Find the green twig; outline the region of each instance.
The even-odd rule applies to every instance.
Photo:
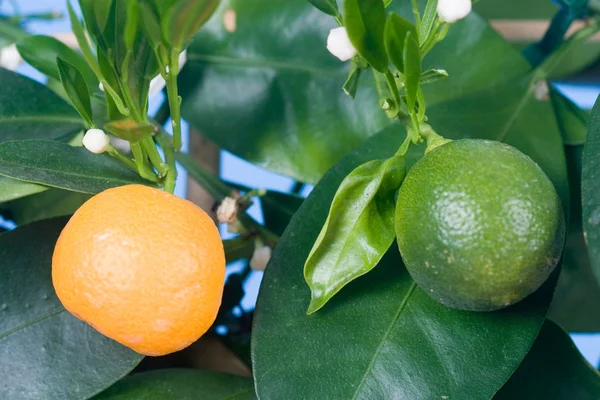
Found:
[[[175,185],[176,185],[177,173],[175,154],[175,151],[172,144],[171,137],[159,126],[159,131],[156,136],[156,140],[163,150],[165,157],[168,169],[165,178],[164,183],[165,191],[170,193],[174,193]]]
[[[179,49],[172,49],[170,55],[168,64],[163,69],[162,74],[166,82],[167,90],[167,94],[171,116],[173,132],[173,149],[177,152],[181,149],[182,143],[181,120],[181,115],[180,111],[181,99],[178,93],[177,77],[179,70],[179,61],[178,59],[180,51]]]
[[[109,144],[106,149],[106,152],[113,157],[114,157],[124,163],[126,166],[134,171],[137,171],[137,167],[135,162],[130,158],[120,152],[115,148],[111,145]]]
[[[154,167],[158,172],[160,178],[166,177],[170,169],[161,157],[151,136],[148,136],[141,140],[141,144],[148,157],[150,161]]]
[[[132,152],[134,156],[136,168],[140,176],[145,179],[155,182],[159,181],[156,175],[149,166],[147,162],[147,157],[140,143],[131,143]]]
[[[412,10],[413,15],[415,20],[416,31],[419,32],[421,31],[421,18],[418,5],[418,0],[411,0]]]

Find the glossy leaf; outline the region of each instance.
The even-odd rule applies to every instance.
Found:
[[[391,123],[378,105],[378,98],[370,74],[364,74],[354,102],[340,89],[348,75],[349,63],[341,63],[326,50],[325,43],[330,29],[336,27],[334,19],[318,11],[305,0],[224,0],[221,7],[197,36],[188,51],[188,62],[180,77],[183,100],[182,109],[184,117],[199,132],[219,146],[259,165],[304,182],[316,183],[327,169],[367,138],[380,131]],[[526,80],[531,67],[516,50],[475,14],[453,24],[447,38],[424,58],[423,66],[446,69],[450,78],[423,87],[428,104],[427,113],[450,127],[434,123],[434,128],[442,134],[454,138],[479,137],[504,139],[534,158],[551,177],[562,193],[566,193],[566,178],[563,148],[549,102],[537,102]],[[237,15],[236,32],[228,32],[222,23],[225,10],[234,10]],[[409,1],[393,1],[389,9],[406,17],[412,15]],[[475,106],[461,107],[462,96],[475,97],[479,91],[481,97]],[[497,101],[494,109],[484,106],[490,98]],[[481,113],[486,115],[485,124],[476,116]],[[279,34],[293,27],[293,35]],[[239,87],[245,88],[242,94],[232,97],[230,93],[240,93]]]
[[[82,74],[78,71],[76,67],[57,57],[57,64],[61,82],[66,93],[75,108],[86,122],[89,128],[94,126],[94,125],[90,94],[85,80]]]
[[[583,159],[582,184],[582,202],[583,228],[586,236],[592,268],[597,279],[600,281],[600,175],[600,101],[597,101],[592,111],[588,127],[587,140],[584,150]]]
[[[308,0],[312,5],[321,11],[329,15],[333,16],[337,16],[340,14],[336,0]]]
[[[55,243],[67,220],[62,218],[31,224],[0,236],[0,251],[2,258],[0,269],[0,373],[3,378],[0,387],[0,399],[86,399],[103,390],[125,375],[138,364],[142,356],[100,334],[87,324],[79,320],[64,309],[55,294],[51,278],[51,259]]]
[[[179,0],[175,5],[170,8],[162,22],[162,29],[163,35],[167,42],[177,49],[183,49],[184,45],[200,28],[211,16],[214,12],[219,4],[219,0]]]
[[[53,37],[40,35],[30,36],[20,40],[17,44],[18,51],[26,62],[44,74],[57,80],[61,80],[59,74],[56,62],[58,57],[75,67],[83,75],[91,90],[95,90],[98,86],[98,81],[93,72],[82,56],[66,45]]]
[[[400,72],[404,73],[405,69],[405,62],[404,55],[405,41],[408,33],[411,32],[413,39],[416,37],[416,29],[413,23],[407,19],[392,12],[388,17],[385,26],[385,31],[384,35],[386,51],[391,61]]]
[[[570,332],[600,332],[600,321],[597,317],[600,313],[600,286],[595,278],[591,268],[589,255],[583,232],[582,223],[581,185],[583,146],[566,146],[565,150],[567,158],[569,178],[570,200],[570,209],[568,215],[568,225],[567,236],[560,275],[549,312],[548,317]],[[566,130],[578,128],[578,124],[564,126]]]
[[[382,0],[344,0],[344,21],[350,40],[360,55],[376,70],[383,73],[388,70],[388,59],[384,44],[385,7]]]
[[[504,387],[497,394],[493,399],[497,400],[521,398],[526,399],[543,398],[559,400],[568,400],[572,399],[589,400],[600,398],[600,373],[591,366],[583,357],[567,333],[552,321],[546,320],[535,343],[519,368]]]
[[[45,86],[8,70],[0,69],[0,115],[0,142],[11,140],[36,139],[68,139],[84,127],[83,122],[72,107]]]
[[[301,207],[275,249],[261,285],[253,327],[253,368],[258,396],[262,399],[345,399],[432,398],[469,399],[490,398],[506,382],[528,352],[542,325],[553,291],[554,279],[549,280],[539,291],[516,305],[497,312],[483,313],[458,311],[440,305],[415,285],[403,266],[395,245],[374,270],[362,278],[353,282],[318,313],[310,316],[304,314],[311,298],[303,283],[302,267],[323,223],[337,187],[348,173],[367,160],[391,157],[404,139],[393,129],[388,129],[369,140],[328,172]]]
[[[253,382],[251,378],[242,377],[214,372],[188,369],[167,369],[135,374],[124,379],[92,400],[234,400],[249,400],[256,399],[254,392]]]
[[[404,66],[407,103],[409,110],[413,110],[415,107],[417,99],[417,94],[419,90],[419,85],[421,73],[421,58],[418,44],[417,44],[416,39],[411,32],[408,32],[405,38],[404,49],[403,47],[405,67]]]
[[[72,147],[64,143],[38,140],[27,140],[23,141],[11,141],[0,144],[0,174],[12,178],[67,190],[94,194],[110,188],[128,184],[141,184],[148,183],[115,159],[106,154],[96,155],[81,147]]]
[[[53,188],[51,189],[0,205],[0,210],[19,226],[42,220],[69,215],[73,214],[81,205],[92,196],[89,194],[76,192],[72,192]]]
[[[114,121],[105,125],[105,129],[119,138],[132,142],[138,142],[143,139],[152,135],[154,131],[154,125],[150,123],[139,123],[139,124],[132,120],[127,119],[125,120]]]
[[[0,176],[0,203],[2,203],[17,199],[48,190],[48,188],[44,186],[32,183],[12,179],[4,176]]]
[[[402,156],[395,156],[386,160],[373,160],[361,165],[352,171],[342,182],[335,195],[327,218],[313,246],[304,266],[304,277],[311,290],[311,300],[307,313],[311,314],[318,310],[347,284],[370,271],[377,265],[394,241],[395,236],[394,221],[395,209],[394,196],[406,174],[405,162]]]

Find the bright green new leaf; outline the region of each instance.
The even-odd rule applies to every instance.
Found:
[[[600,373],[587,362],[581,354],[567,332],[550,320],[546,320],[536,341],[516,372],[493,399],[497,400],[528,399],[562,399],[566,400],[575,399],[582,400],[587,399],[591,400],[600,398]]]
[[[128,51],[134,51],[134,46],[135,40],[138,34],[139,22],[139,16],[140,12],[138,0],[126,0],[126,21],[124,34],[124,38],[125,46]]]
[[[405,38],[405,43],[403,51],[404,55],[404,68],[405,80],[407,103],[409,110],[413,110],[415,106],[419,89],[419,85],[421,74],[421,57],[419,47],[412,32],[408,32]]]
[[[8,202],[12,200],[18,199],[48,190],[48,187],[27,182],[17,180],[3,176],[0,176],[0,203]]]
[[[94,127],[93,115],[90,96],[87,84],[83,76],[76,67],[57,57],[56,61],[58,68],[60,80],[66,93],[74,107],[85,121],[89,127]]]
[[[93,90],[98,87],[98,80],[84,58],[79,54],[60,41],[50,36],[37,35],[24,38],[17,42],[17,47],[21,55],[25,61],[42,73],[59,81],[60,79],[56,63],[57,56],[58,57],[77,68],[84,77],[89,87]]]
[[[430,34],[435,22],[437,18],[437,10],[438,0],[428,0],[421,20],[421,28],[419,34],[419,45],[422,45],[428,38]]]
[[[161,24],[164,40],[176,49],[183,49],[185,43],[193,37],[193,36],[200,28],[212,15],[219,4],[219,0],[179,0],[176,4],[169,9]]]
[[[154,131],[154,125],[150,123],[136,123],[135,121],[128,119],[115,121],[106,124],[104,128],[111,133],[120,138],[132,142],[138,142],[143,139],[152,135]]]
[[[355,98],[363,68],[361,68],[355,60],[352,60],[347,80],[345,82],[342,87],[343,91],[349,96],[353,99]]]
[[[385,31],[384,35],[386,51],[391,61],[400,72],[404,73],[405,69],[404,52],[406,37],[410,31],[414,39],[416,36],[416,29],[413,23],[409,21],[409,20],[394,13],[391,13],[388,17],[385,26]]]
[[[376,70],[383,73],[387,71],[388,67],[388,59],[385,48],[384,41],[385,8],[382,0],[345,0],[344,5],[344,20],[349,38],[352,43],[360,55]]]
[[[432,83],[448,78],[449,74],[445,70],[441,69],[429,69],[421,73],[420,80],[420,85],[423,85]]]
[[[395,156],[386,160],[376,160],[365,163],[353,170],[344,180],[339,187],[332,202],[328,217],[304,265],[304,273],[305,279],[311,289],[311,302],[308,309],[309,314],[319,310],[332,297],[351,281],[365,274],[374,268],[391,246],[395,238],[394,223],[395,206],[394,195],[399,188],[407,170],[403,156]]]
[[[160,23],[158,13],[152,3],[148,1],[140,1],[139,4],[140,16],[140,20],[144,22],[140,24],[140,25],[144,31],[145,35],[151,43],[153,48],[157,48],[162,42],[162,39]]]
[[[9,141],[0,144],[0,174],[16,179],[79,192],[94,194],[110,188],[130,184],[148,184],[135,172],[129,169],[115,159],[106,154],[96,155],[81,147],[72,147],[64,143],[41,140],[25,140],[23,141]]]
[[[312,5],[321,11],[329,15],[333,16],[337,16],[339,15],[339,11],[338,7],[337,2],[336,0],[308,0]]]
[[[94,400],[235,400],[252,400],[256,399],[253,382],[251,378],[237,376],[214,372],[188,369],[167,369],[141,373],[127,377],[93,399]]]
[[[142,360],[142,356],[99,333],[88,324],[78,319],[66,311],[56,296],[51,280],[51,263],[53,251],[58,237],[68,218],[43,220],[0,235],[0,251],[2,258],[0,265],[0,373],[2,380],[0,388],[0,399],[38,400],[43,399],[87,399],[102,391],[129,373]]]

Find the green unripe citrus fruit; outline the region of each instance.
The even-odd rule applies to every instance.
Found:
[[[413,279],[426,293],[447,306],[464,310],[489,311],[502,308],[518,302],[539,288],[557,265],[564,244],[565,222],[561,204],[553,185],[538,165],[528,157],[511,146],[498,142],[483,140],[458,140],[443,145],[430,152],[411,168],[398,194],[396,214],[396,229],[399,248],[404,262]]]

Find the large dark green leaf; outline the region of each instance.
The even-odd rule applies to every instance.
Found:
[[[378,106],[378,97],[366,73],[354,102],[341,91],[349,67],[330,55],[325,47],[328,31],[336,26],[334,19],[313,8],[306,0],[227,0],[202,30],[188,51],[189,61],[180,80],[184,89],[183,113],[185,118],[199,131],[222,147],[250,161],[303,181],[316,182],[329,167],[368,137],[380,131],[390,123]],[[447,38],[425,58],[423,66],[447,69],[450,78],[424,87],[430,117],[436,130],[451,137],[493,137],[506,140],[534,158],[560,187],[565,181],[563,154],[554,120],[548,117],[552,111],[550,103],[540,103],[533,97],[527,77],[530,67],[526,60],[475,14],[453,25]],[[237,13],[237,30],[231,34],[223,26],[223,13],[230,8]],[[411,15],[409,1],[393,1],[389,8],[405,16]],[[479,96],[476,106],[461,106],[463,96],[474,98]],[[492,98],[500,109],[493,110],[485,104]],[[486,125],[481,125],[480,112],[487,115]],[[281,35],[282,31],[293,31],[294,35]],[[451,122],[453,128],[447,131],[444,125]]]
[[[419,399],[483,399],[490,398],[508,379],[522,361],[539,332],[552,296],[554,277],[537,292],[515,306],[491,313],[463,312],[442,306],[417,287],[403,267],[397,249],[393,248],[372,272],[351,284],[330,301],[327,307],[312,316],[305,316],[305,310],[310,300],[310,294],[303,281],[302,267],[326,217],[328,209],[337,187],[352,169],[368,160],[390,157],[404,138],[391,128],[371,139],[329,171],[304,203],[281,239],[266,270],[259,296],[253,328],[253,364],[258,396],[264,399],[387,399],[396,398]]]
[[[19,226],[41,220],[73,214],[81,205],[92,196],[86,193],[73,192],[52,188],[52,189],[41,192],[0,205],[0,210]]]
[[[582,223],[581,184],[583,145],[579,146],[566,146],[566,153],[568,162],[569,184],[571,197],[570,202],[569,223],[561,271],[548,317],[570,332],[600,332],[600,287],[593,274],[583,232]],[[577,129],[578,125],[564,127],[570,129]]]
[[[206,371],[178,369],[170,369],[168,370],[160,370],[137,374],[126,378],[116,384],[105,392],[94,398],[94,400],[235,400],[248,400],[255,399],[253,381],[249,378]]]
[[[106,154],[96,155],[81,147],[72,147],[64,143],[39,140],[25,140],[0,143],[0,174],[12,178],[25,181],[83,193],[97,193],[109,188],[129,184],[141,184],[148,183],[115,159]]]
[[[376,266],[395,240],[394,216],[396,207],[394,197],[406,174],[406,165],[403,157],[398,155],[385,160],[373,160],[360,165],[346,176],[337,190],[325,222],[313,246],[304,266],[304,277],[311,290],[311,301],[307,312],[312,313],[324,306],[327,301],[351,281],[367,273]]]
[[[597,101],[592,112],[588,127],[587,141],[585,145],[583,157],[582,186],[582,205],[583,227],[586,237],[592,268],[598,280],[600,281],[600,101]]]
[[[42,399],[87,399],[106,388],[129,372],[143,357],[95,331],[92,327],[69,314],[62,306],[54,292],[51,279],[51,259],[55,243],[67,220],[62,218],[43,221],[0,235],[0,376],[0,398],[5,399],[37,400]]]
[[[600,398],[600,375],[582,356],[568,334],[553,322],[546,320],[531,350],[519,368],[507,383],[497,394],[493,399],[500,400],[524,399],[583,400],[596,400]]]
[[[70,64],[76,67],[83,75],[91,90],[95,90],[98,86],[98,81],[93,72],[82,56],[60,41],[52,37],[40,35],[30,36],[20,40],[17,44],[19,52],[25,61],[44,74],[57,80],[60,80],[56,60],[59,57]]]
[[[0,142],[11,140],[38,139],[60,139],[67,138],[83,128],[83,122],[72,107],[46,87],[34,81],[13,72],[4,69],[0,69],[0,124]]]

